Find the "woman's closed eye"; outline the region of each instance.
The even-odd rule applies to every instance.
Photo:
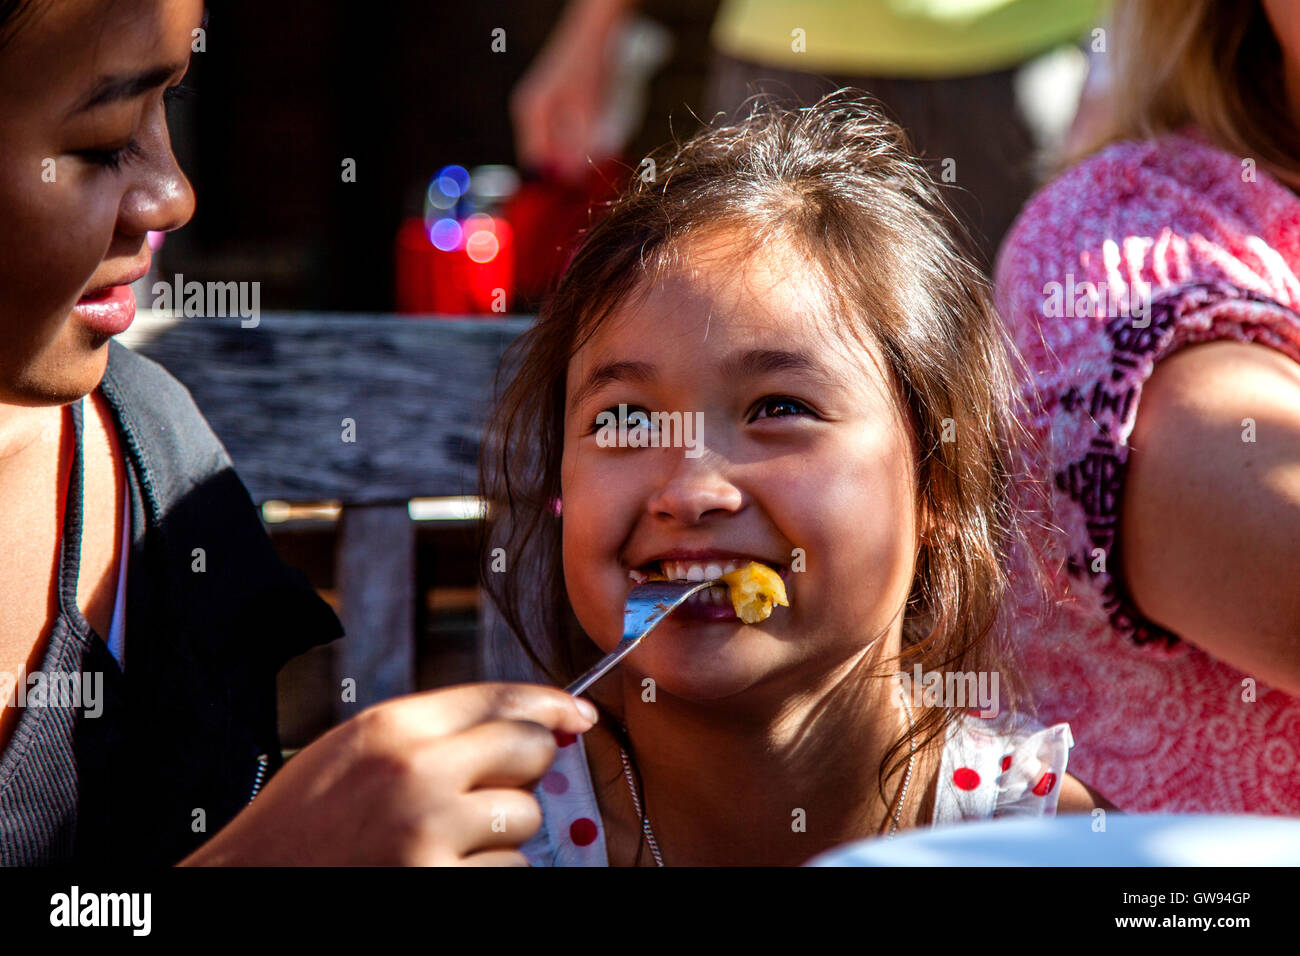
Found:
[[[110,149],[88,149],[76,151],[75,155],[95,165],[116,171],[131,160],[137,159],[144,155],[144,150],[135,139],[131,139],[124,146]]]
[[[74,154],[92,164],[116,171],[133,160],[141,158],[146,151],[133,136],[124,146],[102,149],[89,149],[77,150]],[[163,100],[166,105],[194,94],[194,90],[181,84],[165,88],[163,92]]]
[[[169,104],[175,101],[186,99],[195,95],[195,89],[182,83],[180,83],[166,88],[163,93],[164,101]]]

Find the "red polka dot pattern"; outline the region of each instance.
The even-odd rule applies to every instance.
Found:
[[[569,833],[571,841],[578,846],[587,846],[594,842],[599,832],[596,823],[589,818],[584,817],[576,820],[570,826]]]
[[[540,783],[543,790],[549,793],[559,795],[565,794],[569,789],[569,781],[566,775],[558,771],[552,770],[543,776]]]
[[[1032,792],[1037,796],[1043,797],[1050,793],[1055,786],[1057,778],[1055,773],[1048,772],[1042,777],[1034,787]]]
[[[955,786],[962,790],[971,791],[977,789],[980,784],[980,778],[977,772],[970,768],[960,768],[953,772],[953,781]]]

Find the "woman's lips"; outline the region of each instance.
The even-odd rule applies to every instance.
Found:
[[[71,311],[83,324],[94,332],[107,336],[117,335],[127,330],[134,319],[136,307],[134,293],[129,285],[118,285],[95,291],[81,298]]]

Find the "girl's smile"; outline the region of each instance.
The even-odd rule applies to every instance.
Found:
[[[679,549],[627,572],[633,588],[649,580],[649,573],[658,574],[670,581],[686,581],[699,582],[716,579],[756,561],[776,571],[786,588],[788,595],[791,568],[776,561],[754,556],[712,550],[685,552]],[[729,589],[722,584],[691,596],[674,614],[689,620],[738,621]]]

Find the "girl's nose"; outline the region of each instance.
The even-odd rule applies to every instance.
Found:
[[[678,521],[684,524],[695,524],[709,516],[735,513],[742,507],[744,498],[740,489],[715,467],[707,463],[707,455],[700,459],[685,458],[669,479],[654,492],[647,503],[648,512],[653,516]]]

